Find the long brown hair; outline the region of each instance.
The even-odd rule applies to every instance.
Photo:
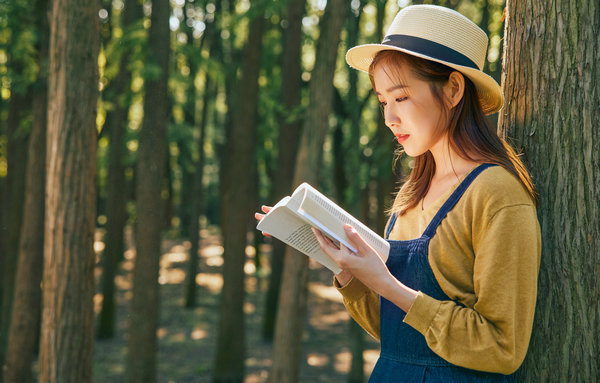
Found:
[[[506,141],[498,135],[486,118],[481,108],[474,84],[464,75],[465,87],[462,100],[450,111],[443,97],[442,87],[448,80],[451,73],[455,70],[443,64],[423,59],[394,50],[385,50],[378,53],[371,64],[369,70],[372,85],[375,90],[373,75],[374,70],[377,65],[385,65],[386,73],[398,72],[398,68],[403,65],[407,65],[417,77],[429,83],[434,98],[439,104],[449,123],[445,126],[440,126],[436,133],[441,135],[447,132],[449,140],[449,146],[462,158],[472,161],[491,163],[501,166],[518,178],[537,206],[538,199],[534,185],[528,172],[516,152]],[[435,171],[435,162],[432,153],[429,151],[414,158],[414,167],[399,191],[391,210],[391,212],[402,215],[408,210],[416,206],[426,194],[428,190]]]

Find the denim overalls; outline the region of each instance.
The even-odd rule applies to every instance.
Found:
[[[381,297],[380,301],[381,333],[381,353],[368,383],[413,382],[513,382],[513,377],[500,374],[481,372],[456,366],[439,357],[429,348],[423,335],[403,321],[405,312],[389,301]],[[456,204],[473,180],[484,170],[493,165],[489,164],[482,164],[469,173],[436,214],[420,238],[405,241],[389,240],[388,238],[396,220],[396,216],[392,215],[385,237],[390,243],[390,253],[386,264],[393,276],[407,286],[438,300],[451,300],[443,291],[436,280],[428,261],[428,253],[429,241],[434,235],[439,224]]]

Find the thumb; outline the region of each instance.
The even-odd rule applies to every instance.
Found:
[[[351,225],[345,224],[344,228],[346,235],[350,242],[359,252],[370,251],[373,249],[368,245],[365,241],[360,235]]]

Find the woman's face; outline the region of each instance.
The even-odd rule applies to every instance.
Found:
[[[414,157],[421,155],[435,147],[443,144],[444,135],[439,135],[439,128],[443,115],[441,107],[434,97],[428,82],[421,80],[415,76],[407,65],[402,66],[386,73],[385,64],[381,63],[375,67],[373,74],[374,90],[384,111],[385,122],[405,151],[409,156]]]

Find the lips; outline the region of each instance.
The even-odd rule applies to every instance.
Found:
[[[409,135],[407,134],[397,134],[395,135],[397,140],[400,144],[405,141],[409,138]]]

